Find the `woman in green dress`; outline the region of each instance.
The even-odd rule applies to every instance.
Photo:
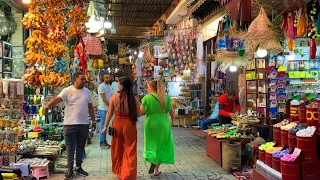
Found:
[[[148,88],[148,94],[142,99],[141,112],[147,116],[144,123],[144,159],[152,164],[149,170],[149,174],[153,173],[156,177],[161,173],[159,170],[161,164],[174,164],[174,148],[171,127],[174,121],[175,114],[171,104],[171,98],[165,94],[165,89],[164,84],[161,80],[155,81],[149,81]],[[169,117],[169,113],[171,117],[171,123]]]

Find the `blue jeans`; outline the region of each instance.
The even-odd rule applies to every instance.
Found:
[[[102,110],[98,109],[98,110],[100,117],[100,128],[99,132],[100,136],[100,142],[102,142],[106,141],[106,132],[103,136],[102,132],[103,128],[104,128],[105,120],[107,112],[106,110]]]
[[[200,119],[202,120],[199,120],[198,124],[200,125],[203,130],[207,130],[209,128],[207,126],[212,124],[219,123],[219,120],[217,119],[207,119],[209,120],[205,119]]]

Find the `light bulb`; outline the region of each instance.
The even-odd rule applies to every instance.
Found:
[[[105,21],[104,24],[104,28],[109,29],[112,27],[112,23],[108,21]]]
[[[31,0],[23,0],[21,1],[25,4],[30,4],[31,2]]]
[[[91,16],[88,22],[85,24],[87,28],[89,28],[88,32],[91,33],[96,33],[100,31],[101,27],[100,19],[99,21],[98,18],[99,20],[98,16],[97,19],[95,16]]]
[[[266,57],[268,53],[267,50],[261,47],[259,47],[257,51],[257,56],[260,58]]]
[[[230,72],[236,72],[237,70],[237,66],[233,65],[229,65],[231,66],[229,68]]]
[[[137,52],[137,51],[135,51],[134,53],[136,56]]]

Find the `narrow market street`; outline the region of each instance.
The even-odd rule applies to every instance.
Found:
[[[150,165],[143,160],[143,122],[139,120],[138,127],[138,175],[138,179],[164,179],[162,180],[170,179],[188,179],[192,180],[201,179],[210,179],[233,180],[235,177],[225,172],[219,165],[206,155],[205,138],[193,135],[187,130],[183,128],[173,127],[173,133],[175,145],[175,155],[176,165],[163,165],[161,168],[161,173],[159,177],[156,177],[148,174],[148,169]],[[83,167],[90,174],[87,178],[80,177],[76,177],[73,179],[80,180],[84,179],[89,180],[107,179],[110,180],[117,179],[111,171],[111,167],[110,150],[100,149],[98,141],[98,136],[94,136],[93,143],[86,148],[87,155]],[[65,174],[55,174],[51,176],[50,180],[62,180]]]

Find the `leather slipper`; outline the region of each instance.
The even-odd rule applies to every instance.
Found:
[[[156,166],[155,164],[151,164],[151,165],[148,172],[149,174],[153,174],[154,172],[154,168],[155,170]]]

